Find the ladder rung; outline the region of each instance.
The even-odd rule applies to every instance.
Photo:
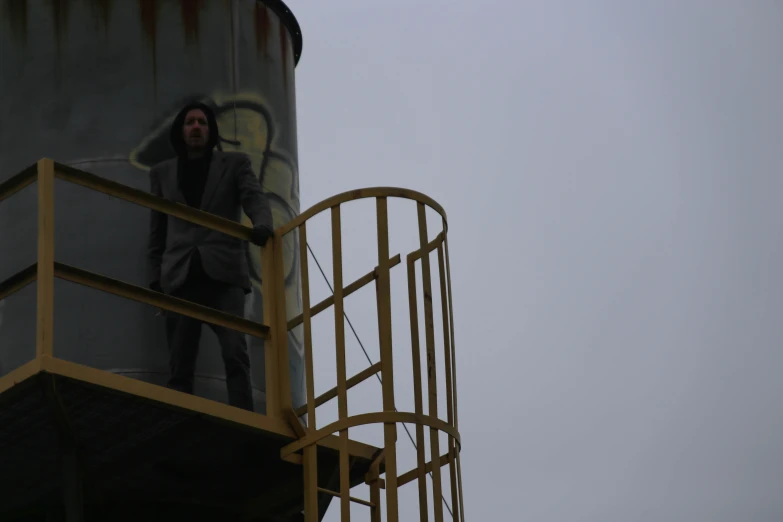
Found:
[[[353,497],[349,497],[350,501],[367,506],[373,508],[376,506],[373,503],[365,500]],[[324,493],[340,498],[341,494],[337,492],[324,488],[318,487],[318,491]]]

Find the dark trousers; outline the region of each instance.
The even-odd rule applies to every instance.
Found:
[[[183,392],[192,394],[196,361],[199,348],[202,326],[202,321],[177,314],[169,313],[166,319],[168,342],[170,353],[170,366],[171,376],[167,387]],[[246,339],[244,334],[220,326],[209,324],[219,341],[225,366],[229,404],[253,412],[253,402],[249,371],[250,364]],[[179,289],[172,294],[176,297],[183,299],[241,317],[244,317],[245,293],[242,288],[201,277],[196,277],[189,280]]]

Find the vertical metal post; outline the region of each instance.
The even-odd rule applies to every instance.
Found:
[[[53,334],[54,252],[54,162],[49,159],[38,160],[38,241],[37,264],[37,314],[36,355],[38,357],[53,357]]]
[[[451,352],[447,287],[443,244],[437,246],[442,315],[442,321],[444,340],[444,357],[446,392],[447,420],[449,425],[454,426],[453,395]],[[460,520],[459,512],[455,455],[455,440],[449,435],[448,442],[448,456],[453,516],[454,520]]]
[[[449,320],[451,339],[451,366],[452,374],[454,426],[457,430],[459,429],[458,414],[457,387],[456,356],[453,309],[451,276],[447,229],[447,224],[444,219],[443,223],[444,231],[444,243],[446,270],[447,277],[448,297]]]
[[[290,372],[288,365],[288,342],[283,255],[283,237],[275,235],[262,250],[262,287],[264,303],[264,323],[270,327],[270,340],[264,343],[265,357],[267,416],[279,419],[285,419],[291,407]]]
[[[425,332],[427,355],[428,394],[429,398],[428,415],[438,418],[437,389],[437,371],[435,355],[434,327],[432,299],[432,288],[428,242],[426,211],[424,203],[417,203],[422,268],[422,280],[424,296]],[[434,516],[435,522],[443,522],[443,514],[442,491],[439,442],[439,431],[431,426],[430,431],[431,457],[433,462],[432,471]]]
[[[286,417],[292,406],[292,397],[290,383],[289,355],[287,317],[285,279],[285,269],[283,239],[281,235],[276,235],[274,239],[275,276],[274,280],[275,290],[274,294],[275,300],[275,316],[278,383],[279,414],[282,419]]]
[[[451,340],[451,362],[453,397],[454,426],[459,431],[458,398],[455,339],[454,328],[453,301],[453,294],[451,280],[450,259],[448,242],[447,225],[446,220],[443,221],[445,258],[447,278],[448,294],[448,300]],[[461,518],[456,520],[464,522],[465,517],[462,482],[461,463],[459,452],[455,452],[458,485],[459,505],[459,514]],[[453,503],[457,503],[456,499]]]
[[[370,482],[370,501],[373,505],[370,510],[370,522],[381,522],[382,519],[381,514],[381,504],[380,481],[378,478]]]
[[[302,296],[304,345],[305,357],[305,366],[307,389],[306,397],[307,403],[308,426],[316,430],[315,386],[314,379],[314,371],[312,355],[312,334],[310,301],[309,280],[309,271],[307,251],[307,234],[306,223],[302,223],[299,227],[299,252],[301,272],[302,290]]]
[[[379,335],[381,362],[383,406],[384,412],[395,412],[393,362],[389,253],[388,212],[388,203],[386,197],[378,197],[376,201],[377,212],[378,278],[377,288],[378,294]],[[384,446],[386,485],[387,515],[386,522],[398,522],[399,517],[398,511],[397,469],[396,452],[397,430],[396,423],[384,423]]]
[[[317,456],[317,444],[311,444],[303,449],[304,496],[304,522],[318,522],[319,511],[318,506]]]
[[[346,363],[345,354],[345,347],[343,287],[341,226],[341,217],[339,205],[331,208],[331,219],[333,267],[334,303],[337,378],[338,420],[345,420],[348,416]],[[340,430],[339,439],[340,494],[341,502],[341,522],[350,522],[350,473],[348,443],[348,429]]]
[[[266,401],[266,415],[272,418],[283,419],[280,404],[278,370],[278,352],[280,343],[276,326],[277,322],[276,318],[277,314],[275,292],[276,294],[276,282],[277,274],[275,268],[275,240],[271,238],[262,249],[262,268],[263,316],[263,323],[269,326],[270,338],[264,342],[265,374],[266,387],[265,391]]]
[[[317,429],[316,418],[314,388],[314,373],[312,353],[312,341],[308,262],[307,251],[307,239],[306,224],[302,223],[299,227],[299,253],[301,269],[303,320],[305,359],[308,424],[311,430]],[[305,498],[304,508],[305,522],[318,522],[318,518],[317,445],[313,444],[303,449],[304,492]]]
[[[461,517],[461,522],[465,522],[465,513],[463,499],[463,494],[461,461],[459,453],[456,455],[457,471],[458,480],[459,500],[459,504],[460,508],[459,510]]]
[[[409,256],[407,264],[409,305],[411,337],[411,345],[413,376],[414,402],[415,413],[423,416],[422,380],[421,373],[421,358],[419,334],[418,311],[416,288],[416,270],[415,259]],[[415,427],[416,431],[417,466],[417,480],[419,492],[420,522],[428,521],[428,503],[426,477],[426,462],[424,432],[424,426],[418,422]]]

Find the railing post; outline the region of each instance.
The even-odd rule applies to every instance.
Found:
[[[444,249],[446,268],[448,296],[450,339],[452,381],[453,401],[454,429],[459,430],[458,410],[457,387],[456,354],[454,330],[454,325],[451,277],[449,252],[448,243],[448,234],[446,231],[447,226],[444,218]],[[460,453],[455,451],[455,461],[458,485],[459,507],[459,512],[455,520],[464,522],[465,518],[464,507],[462,483]]]
[[[439,280],[440,280],[440,297],[442,312],[442,321],[444,341],[444,357],[446,392],[447,422],[456,429],[454,418],[453,389],[452,350],[450,331],[450,322],[445,260],[443,244],[437,246]],[[449,437],[447,442],[450,484],[453,511],[452,515],[454,520],[460,521],[458,489],[456,466],[456,446],[453,438]]]
[[[54,271],[54,162],[49,159],[42,159],[37,162],[38,202],[38,241],[37,264],[37,314],[36,337],[36,357],[53,357],[53,324],[54,320],[53,303]]]
[[[411,339],[414,403],[414,410],[417,415],[423,415],[422,381],[421,370],[421,356],[418,319],[418,309],[415,260],[409,255],[407,261],[408,289]],[[426,522],[428,515],[428,496],[426,478],[426,462],[424,428],[422,424],[416,423],[416,432],[417,470],[419,496],[420,520]]]
[[[333,267],[334,305],[336,362],[338,411],[338,420],[348,419],[347,385],[344,326],[345,322],[344,311],[344,299],[342,256],[341,214],[339,205],[331,207],[331,223]],[[350,467],[348,449],[349,436],[348,429],[340,430],[339,439],[339,465],[341,512],[341,522],[348,522],[350,518]]]
[[[286,419],[288,410],[292,408],[288,359],[288,339],[284,272],[283,237],[276,233],[262,250],[262,287],[264,306],[264,323],[270,326],[270,340],[264,343],[266,384],[266,415],[273,418]]]
[[[428,392],[428,415],[438,419],[437,376],[435,350],[431,273],[426,211],[425,204],[418,202],[417,204],[422,270],[423,301],[424,309],[427,370]],[[430,454],[433,464],[432,469],[433,507],[435,522],[444,522],[443,505],[440,501],[442,496],[441,467],[439,461],[440,455],[438,430],[430,427]]]
[[[275,239],[271,237],[262,249],[262,284],[263,306],[263,323],[269,326],[269,339],[264,342],[266,415],[271,418],[283,419],[280,405],[280,385],[278,377],[278,347],[279,343],[276,318],[277,314],[276,297],[276,286],[275,281],[278,276],[275,267]]]
[[[292,399],[290,381],[289,350],[287,319],[286,289],[285,282],[285,266],[283,240],[283,236],[277,234],[274,238],[275,274],[274,282],[275,286],[274,296],[275,300],[275,324],[277,336],[276,346],[277,356],[279,411],[280,418],[287,418],[287,414],[292,408]]]
[[[377,219],[378,265],[378,277],[377,281],[380,353],[382,368],[382,388],[383,408],[384,412],[395,412],[392,336],[389,255],[388,206],[386,197],[378,197],[376,201]],[[396,455],[397,427],[395,423],[384,423],[384,441],[387,509],[387,522],[398,522],[398,515],[397,466]]]
[[[307,407],[307,423],[311,431],[317,430],[316,416],[314,372],[312,354],[311,310],[310,297],[309,272],[307,252],[307,230],[306,223],[302,223],[298,228],[299,256],[300,265],[304,339]],[[318,476],[317,445],[313,444],[304,448],[303,453],[304,508],[305,522],[318,522]]]

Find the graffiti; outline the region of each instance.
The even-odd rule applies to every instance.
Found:
[[[216,93],[209,96],[198,95],[183,98],[169,108],[162,119],[155,124],[150,132],[130,154],[129,160],[138,170],[147,171],[155,164],[175,156],[169,137],[170,128],[176,115],[184,104],[196,101],[201,102],[211,107],[217,118],[220,139],[219,144],[223,151],[235,151],[245,153],[250,158],[253,171],[257,176],[270,203],[275,227],[279,227],[294,218],[299,212],[299,191],[298,174],[295,161],[277,145],[274,119],[263,98],[254,93],[224,94]],[[298,235],[293,231],[284,238],[284,261],[287,313],[290,318],[301,312],[301,287],[298,248]],[[248,244],[248,261],[253,289],[253,314],[260,314],[262,301],[261,260],[260,248]],[[303,344],[301,328],[296,328],[289,337],[291,350],[301,359],[303,355]],[[251,225],[249,218],[243,214],[242,224]]]

